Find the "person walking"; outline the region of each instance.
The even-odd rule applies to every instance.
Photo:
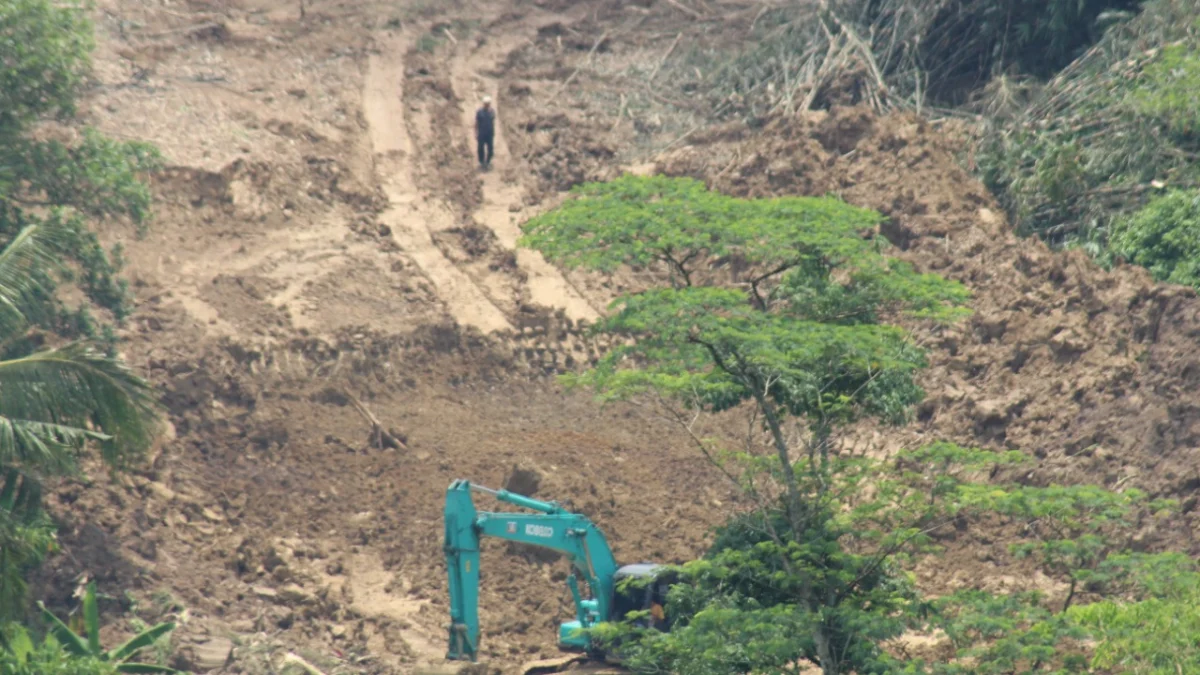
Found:
[[[486,170],[490,167],[490,163],[494,153],[495,112],[491,106],[491,96],[483,96],[481,107],[477,110],[475,118],[475,131],[476,135],[478,160],[482,169]]]

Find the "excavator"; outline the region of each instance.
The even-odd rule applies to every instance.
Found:
[[[604,652],[583,632],[604,622],[623,620],[630,611],[650,611],[641,624],[660,630],[670,630],[664,611],[667,591],[676,578],[666,567],[651,563],[618,566],[604,534],[585,516],[570,512],[556,502],[542,501],[506,490],[493,490],[459,479],[452,482],[447,491],[444,514],[444,549],[449,577],[450,615],[448,660],[477,662],[480,636],[479,609],[480,538],[492,537],[562,552],[571,562],[572,572],[566,579],[577,611],[574,619],[559,625],[558,648],[572,655],[525,665],[524,675],[558,671],[574,663],[619,664],[619,655]],[[485,493],[504,503],[527,509],[535,513],[478,512],[472,500],[472,492]],[[582,576],[587,588],[587,596],[580,592],[578,576]],[[639,580],[631,584],[622,583],[624,579]]]

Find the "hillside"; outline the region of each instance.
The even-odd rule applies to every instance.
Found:
[[[695,176],[736,195],[836,193],[891,217],[883,233],[918,267],[964,281],[973,290],[973,319],[962,328],[925,336],[934,350],[918,421],[898,431],[859,428],[848,442],[879,453],[936,439],[1027,450],[1042,461],[1028,480],[1118,482],[1185,499],[1186,524],[1146,538],[1191,549],[1199,413],[1188,402],[1200,383],[1193,344],[1200,320],[1194,292],[1154,284],[1141,269],[1101,270],[1080,253],[1062,254],[1011,233],[993,199],[957,160],[965,138],[951,121],[933,122],[849,104],[830,111],[716,125],[687,101],[632,108],[621,90],[621,69],[664,58],[685,30],[732,41],[757,18],[755,2],[706,0],[703,13],[674,2],[471,1],[379,3],[366,1],[190,0],[178,3],[99,0],[96,85],[82,113],[103,132],[157,143],[171,168],[155,179],[156,217],[144,239],[116,226],[103,233],[107,243],[122,243],[139,305],[124,333],[123,355],[163,390],[175,430],[148,470],[114,483],[98,472],[99,490],[64,484],[53,497],[65,551],[45,570],[41,598],[65,606],[81,573],[148,620],[185,610],[180,666],[208,670],[195,645],[223,636],[237,645],[223,672],[269,673],[268,660],[293,650],[330,672],[396,673],[442,659],[446,616],[441,544],[442,493],[454,477],[500,487],[517,466],[540,477],[537,495],[566,501],[601,524],[621,561],[682,562],[702,552],[709,528],[737,507],[727,486],[668,424],[637,406],[599,407],[583,394],[564,394],[552,376],[594,358],[599,348],[580,329],[637,278],[565,274],[516,244],[520,224],[578,181],[612,177],[625,169]],[[570,613],[564,566],[492,543],[485,557],[482,607],[486,655],[504,667],[553,654],[556,624]],[[499,132],[493,171],[476,171],[470,132],[474,108],[484,93],[497,101]],[[1016,582],[998,543],[968,540],[960,574]],[[378,448],[356,399],[406,444],[400,448]],[[931,588],[953,587],[954,580],[928,579]]]

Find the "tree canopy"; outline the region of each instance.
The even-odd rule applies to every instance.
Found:
[[[553,262],[611,272],[622,266],[663,271],[666,285],[619,298],[596,330],[636,339],[631,344],[613,349],[596,368],[577,379],[609,397],[624,397],[653,390],[715,412],[752,400],[769,405],[769,416],[781,412],[822,425],[863,412],[896,419],[921,395],[910,376],[923,364],[922,355],[896,326],[879,323],[882,318],[955,318],[967,294],[963,287],[932,275],[918,274],[908,265],[883,255],[884,240],[863,236],[880,222],[880,215],[828,198],[738,199],[707,190],[701,182],[685,178],[625,176],[609,183],[581,185],[561,208],[528,221],[522,243],[538,250]]]

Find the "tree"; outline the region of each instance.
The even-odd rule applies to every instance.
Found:
[[[1135,620],[1148,615],[1192,625],[1184,604],[1125,604],[1134,585],[1169,586],[1169,559],[1122,552],[1137,524],[1166,506],[1133,489],[995,483],[998,468],[1028,461],[1020,452],[993,452],[937,443],[884,460],[848,454],[835,443],[837,428],[866,416],[899,423],[923,394],[913,379],[924,363],[922,351],[898,323],[913,320],[951,321],[964,314],[965,289],[934,276],[921,274],[885,255],[885,245],[870,235],[879,215],[827,198],[736,199],[714,193],[691,179],[625,177],[609,183],[580,186],[562,207],[527,222],[522,242],[559,264],[607,272],[629,267],[658,280],[618,299],[593,329],[615,336],[618,345],[588,371],[563,377],[567,385],[592,387],[603,400],[647,397],[660,405],[707,457],[741,488],[755,506],[720,527],[712,547],[702,559],[680,566],[666,605],[671,632],[648,631],[637,620],[600,625],[592,636],[637,672],[700,675],[761,672],[799,673],[811,661],[828,673],[989,673],[1084,672],[1089,657],[1086,639],[1098,641],[1094,664],[1149,662],[1166,652],[1146,649]],[[921,597],[905,568],[915,559],[939,551],[939,540],[985,515],[994,522],[1022,525],[1009,553],[1068,585],[1063,598],[1025,592],[999,596],[974,587],[931,602]],[[915,625],[945,630],[959,659],[930,665],[889,648],[891,640]],[[697,432],[699,419],[737,412],[748,415],[746,437],[736,450]],[[1076,606],[1099,596],[1114,603],[1089,610]]]
[[[0,626],[19,612],[23,605],[26,589],[23,579],[25,574],[39,564],[54,546],[54,526],[39,507],[41,487],[37,481],[24,476],[16,468],[8,467],[0,485]]]
[[[885,241],[869,235],[881,216],[830,198],[738,199],[712,192],[698,181],[682,178],[625,176],[609,183],[582,185],[562,207],[527,222],[522,242],[559,264],[612,272],[622,266],[661,273],[662,286],[623,296],[594,328],[624,340],[591,369],[566,381],[594,388],[604,401],[651,394],[691,433],[688,413],[745,410],[753,423],[746,450],[737,455],[743,475],[729,474],[760,504],[756,522],[730,535],[741,544],[718,551],[709,564],[717,589],[731,576],[768,582],[784,600],[769,607],[744,594],[712,593],[697,583],[699,610],[688,625],[712,637],[731,630],[777,646],[781,625],[812,635],[811,645],[751,650],[756,658],[735,667],[733,673],[810,658],[829,674],[861,669],[879,658],[876,641],[899,628],[888,616],[889,605],[905,601],[908,593],[885,565],[891,555],[848,552],[844,543],[857,532],[841,515],[841,500],[857,473],[858,462],[837,456],[831,437],[835,428],[866,416],[901,422],[922,394],[913,377],[924,364],[923,352],[896,323],[904,318],[948,321],[960,317],[966,289],[884,255]],[[915,538],[879,536],[880,551],[902,548]],[[699,448],[715,461],[720,458],[712,444],[694,435]],[[692,631],[673,633],[672,640],[686,640]],[[769,440],[758,443],[759,429]]]
[[[1142,208],[1127,217],[1116,220],[1113,224],[1105,258],[1108,263],[1117,259],[1145,267],[1157,280],[1200,288],[1200,192],[1193,190],[1173,190],[1151,200]]]
[[[149,216],[150,192],[139,176],[157,166],[158,155],[148,144],[115,142],[87,128],[76,132],[71,125],[76,96],[86,76],[92,37],[83,7],[44,0],[13,0],[0,4],[0,187],[0,470],[13,499],[0,502],[0,620],[21,613],[21,573],[47,553],[53,541],[51,527],[36,508],[38,481],[73,471],[84,449],[96,448],[109,467],[120,467],[144,454],[155,434],[159,412],[149,385],[132,372],[100,344],[86,304],[73,312],[57,299],[56,286],[63,281],[75,282],[91,302],[111,310],[118,322],[127,310],[127,288],[116,277],[120,258],[105,251],[87,225],[89,219],[125,217],[140,224]]]
[[[159,153],[147,143],[114,141],[91,129],[48,122],[70,122],[76,112],[75,99],[86,78],[93,38],[83,6],[39,0],[11,0],[0,5],[0,120],[0,243],[11,242],[30,225],[51,224],[63,243],[55,253],[72,264],[58,267],[57,276],[39,268],[30,271],[39,276],[36,292],[40,301],[23,307],[28,321],[63,335],[95,337],[98,329],[86,305],[70,310],[53,296],[56,280],[75,281],[91,302],[112,312],[118,322],[129,312],[128,285],[117,277],[121,263],[119,247],[107,252],[87,225],[88,218],[127,217],[142,227],[149,217],[151,197],[148,186],[138,177],[160,166]],[[36,347],[38,342],[7,335],[2,356],[24,355]],[[30,133],[37,125],[39,134]]]

